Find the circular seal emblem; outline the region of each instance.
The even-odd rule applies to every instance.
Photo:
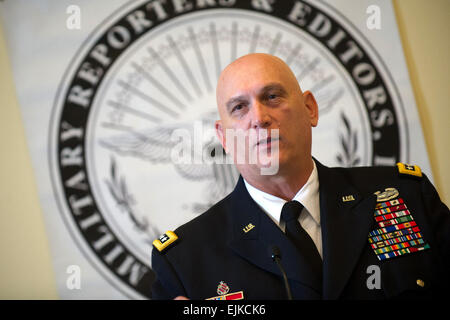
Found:
[[[222,69],[234,59],[252,52],[265,52],[279,56],[291,67],[303,88],[312,91],[318,101],[320,116],[319,126],[313,130],[313,154],[324,164],[346,166],[371,165],[392,165],[407,158],[409,150],[402,103],[389,73],[375,51],[361,33],[333,8],[323,2],[295,1],[248,1],[226,0],[196,1],[152,1],[132,2],[120,8],[98,26],[76,54],[66,72],[55,102],[50,140],[53,181],[61,211],[68,228],[85,255],[112,284],[130,297],[151,298],[150,289],[154,276],[151,267],[151,242],[166,230],[171,230],[200,214],[231,191],[239,175],[232,165],[218,165],[211,163],[180,164],[171,162],[171,153],[176,144],[172,136],[178,127],[195,131],[195,122],[211,128],[218,117],[215,104],[215,84]],[[214,157],[214,148],[219,142],[212,137],[202,140],[199,152]]]

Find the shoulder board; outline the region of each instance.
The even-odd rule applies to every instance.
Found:
[[[422,177],[422,173],[420,167],[415,165],[411,165],[398,162],[400,163],[397,163],[398,172],[401,174],[411,175],[414,176],[418,177]]]
[[[167,248],[171,245],[178,240],[178,236],[172,231],[167,231],[157,239],[153,241],[153,246],[160,252],[164,251]]]

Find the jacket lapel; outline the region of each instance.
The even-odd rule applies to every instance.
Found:
[[[373,214],[376,202],[376,196],[372,194],[360,194],[348,180],[342,170],[330,169],[316,161],[319,177],[321,220],[324,268],[323,299],[337,299],[344,288],[350,277],[363,249],[367,244],[367,236],[373,224]]]
[[[240,177],[236,187],[231,196],[231,206],[230,210],[232,221],[233,229],[229,245],[236,253],[256,266],[281,277],[281,274],[276,264],[271,258],[270,247],[277,246],[281,252],[281,262],[289,279],[296,281],[319,292],[322,290],[317,285],[321,279],[317,279],[304,258],[287,238],[278,226],[261,210],[248,193],[242,178]]]

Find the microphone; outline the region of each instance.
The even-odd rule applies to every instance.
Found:
[[[283,277],[284,285],[285,287],[288,300],[292,300],[292,295],[290,286],[287,277],[286,273],[284,269],[281,264],[281,253],[280,249],[276,246],[275,245],[271,245],[270,247],[269,245],[269,254],[271,258],[277,265]]]

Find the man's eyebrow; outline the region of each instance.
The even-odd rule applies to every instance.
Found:
[[[281,92],[281,94],[286,94],[287,91],[285,90],[284,86],[279,83],[275,82],[274,83],[270,83],[258,90],[260,95],[265,95],[268,91],[273,90],[277,90]],[[247,96],[245,95],[241,95],[230,98],[226,103],[226,108],[229,112],[235,103],[243,102],[247,101]]]
[[[235,103],[244,101],[246,100],[246,96],[244,95],[238,95],[240,96],[233,97],[229,99],[226,103],[226,107],[229,112],[230,110]]]
[[[271,83],[269,84],[268,84],[262,88],[261,88],[260,92],[262,93],[266,93],[267,91],[274,90],[278,90],[282,92],[283,94],[286,93],[285,87],[278,83]]]

